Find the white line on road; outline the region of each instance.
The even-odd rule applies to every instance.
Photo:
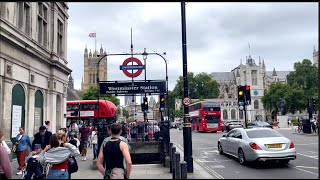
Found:
[[[295,167],[291,165],[288,165],[291,167],[305,172],[318,176],[318,174],[317,173],[313,173],[313,172],[302,169],[301,168]]]
[[[294,144],[300,146],[307,145],[320,144],[318,143],[311,143],[307,144]]]
[[[204,162],[220,162],[233,161],[231,160],[221,160],[211,161],[207,160],[199,159],[199,161]]]
[[[318,169],[318,167],[314,167],[302,166],[297,166],[295,167],[301,168],[305,168],[314,169]]]
[[[217,149],[217,147],[207,147],[205,148],[192,148],[195,149],[199,150],[202,149]]]
[[[318,159],[318,156],[310,156],[303,154],[299,153],[295,153],[300,155],[303,156],[308,157],[314,159]]]

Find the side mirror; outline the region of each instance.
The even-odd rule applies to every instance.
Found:
[[[223,136],[222,134],[222,137],[226,137],[225,133]]]
[[[242,139],[242,135],[239,135],[238,138],[241,139]]]

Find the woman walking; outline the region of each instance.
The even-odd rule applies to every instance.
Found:
[[[17,175],[21,175],[22,173],[21,169],[25,166],[27,151],[27,147],[29,146],[32,151],[32,144],[31,144],[29,136],[25,133],[25,131],[24,127],[20,127],[19,129],[19,133],[16,137],[16,143],[15,143],[17,146],[16,152],[18,164],[19,164],[18,169]]]
[[[46,146],[46,147],[41,153],[40,163],[43,164],[49,163],[52,165],[51,168],[48,173],[47,178],[48,179],[67,179],[70,177],[68,171],[68,160],[69,156],[75,156],[73,157],[80,155],[78,148],[71,144],[66,142],[67,137],[65,132],[60,130],[55,134],[52,135],[50,141],[50,145]]]
[[[0,131],[0,179],[11,179],[12,177],[12,170],[11,168],[10,161],[6,148],[3,144],[4,140],[4,135],[3,131]]]
[[[98,134],[97,129],[95,126],[92,132],[92,139],[93,153],[93,157],[94,155],[93,159],[94,161],[97,157],[98,147],[98,139],[97,132]]]

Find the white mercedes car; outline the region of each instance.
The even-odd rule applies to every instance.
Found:
[[[255,128],[249,129],[239,128],[235,128],[230,131],[225,135],[219,139],[218,144],[218,149],[220,154],[228,154],[235,157],[239,159],[240,164],[244,165],[248,162],[253,161],[263,161],[276,160],[284,164],[288,163],[291,160],[296,160],[296,152],[294,143],[274,129],[266,128]]]

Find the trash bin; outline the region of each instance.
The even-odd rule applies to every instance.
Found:
[[[311,125],[310,121],[306,120],[308,121],[304,121],[303,126],[303,130],[302,128],[303,132],[304,133],[311,133]]]

